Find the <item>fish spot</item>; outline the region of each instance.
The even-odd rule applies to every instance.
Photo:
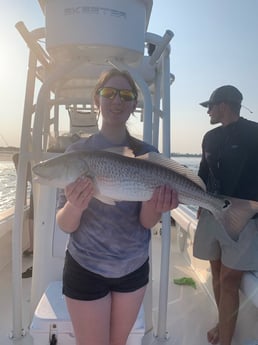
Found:
[[[231,204],[229,200],[225,199],[224,202],[223,209],[228,208]]]

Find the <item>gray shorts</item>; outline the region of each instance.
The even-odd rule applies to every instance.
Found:
[[[258,219],[251,219],[241,232],[237,240],[233,240],[227,233],[221,225],[217,222],[212,214],[206,210],[202,210],[195,234],[193,249],[193,254],[196,258],[213,261],[221,259],[224,266],[234,269],[244,271],[249,271],[258,270]]]

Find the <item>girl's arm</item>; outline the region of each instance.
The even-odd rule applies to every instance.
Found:
[[[74,182],[65,187],[65,195],[67,200],[64,206],[57,212],[56,219],[59,226],[63,231],[70,233],[76,231],[80,223],[80,221],[83,211],[87,208],[90,201],[93,196],[94,192],[94,188],[92,180],[88,178],[79,178]]]

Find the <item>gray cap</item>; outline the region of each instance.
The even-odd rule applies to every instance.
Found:
[[[212,93],[209,100],[204,102],[200,103],[203,107],[209,107],[210,104],[216,104],[224,102],[233,103],[235,103],[241,105],[241,104],[243,97],[241,93],[236,87],[230,85],[226,85],[218,88]]]

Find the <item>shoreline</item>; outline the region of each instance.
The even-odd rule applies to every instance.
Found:
[[[15,152],[0,152],[0,161],[12,161],[12,157]]]

